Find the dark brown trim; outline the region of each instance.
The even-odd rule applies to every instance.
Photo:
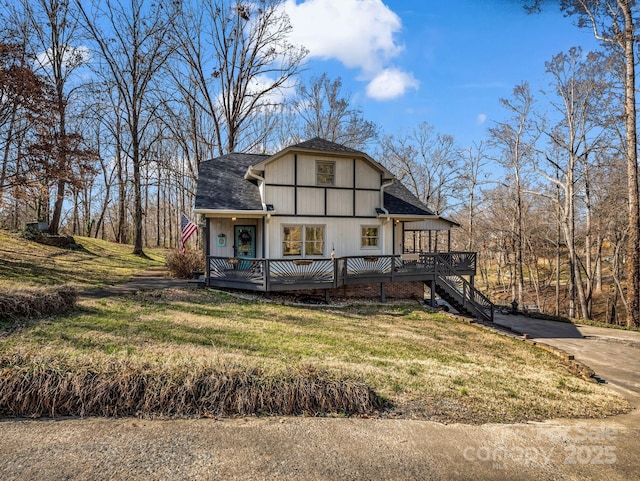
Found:
[[[293,184],[294,190],[294,215],[297,215],[298,207],[298,194],[297,190],[298,186],[298,159],[297,154],[294,154],[294,186]],[[266,189],[266,184],[265,187]]]
[[[357,159],[353,158],[353,169],[352,176],[353,174],[352,183],[352,215],[355,216],[356,214],[356,195],[357,191],[356,184],[356,176],[357,164],[356,166]]]
[[[372,188],[358,188],[352,187],[330,186],[304,185],[305,184],[291,184],[269,183],[264,183],[265,187],[289,187],[293,188],[295,187],[304,188],[308,188],[336,190],[350,190],[372,192],[379,192],[380,189]]]
[[[396,228],[396,224],[394,219],[391,220],[392,224],[392,255],[395,255],[395,242],[396,232],[395,234]]]
[[[262,220],[262,227],[261,225],[262,230],[261,237],[262,237],[261,244],[261,257],[266,258],[267,256],[265,251],[266,235],[266,217],[263,217]]]
[[[325,187],[324,194],[324,214],[326,217],[328,210],[328,195],[327,190]]]
[[[378,216],[363,216],[341,215],[331,215],[305,214],[272,214],[272,217],[300,217],[321,218],[325,218],[329,219],[336,218],[345,218],[366,219],[378,219]]]
[[[211,233],[210,224],[210,218],[206,217],[205,218],[206,222],[205,227],[205,257],[211,255],[210,244],[210,231]]]

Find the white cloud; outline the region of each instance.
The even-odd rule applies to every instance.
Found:
[[[481,113],[477,115],[477,117],[476,121],[477,125],[482,125],[486,122],[487,118],[487,115],[483,113]]]
[[[88,63],[91,58],[91,53],[88,47],[84,46],[75,47],[71,46],[67,46],[64,50],[63,55],[64,67],[69,68],[74,68],[80,65]],[[51,60],[53,53],[51,49],[47,49],[49,50],[40,52],[37,56],[37,61],[40,66],[44,68],[51,68]]]
[[[292,40],[308,47],[310,56],[325,59],[337,59],[346,66],[352,68],[360,68],[365,71],[375,71],[379,69],[382,62],[395,56],[402,50],[402,46],[397,44],[392,36],[402,28],[400,18],[379,0],[308,0],[298,4],[295,0],[286,0],[284,7],[293,25]]]
[[[385,69],[378,74],[367,86],[367,95],[378,100],[390,100],[402,96],[410,88],[418,88],[419,82],[414,78],[412,74],[396,69]]]
[[[285,0],[284,8],[290,19],[293,28],[291,39],[294,43],[303,44],[309,51],[309,59],[317,58],[326,60],[335,59],[347,67],[360,70],[360,79],[371,80],[366,92],[372,97],[384,99],[398,97],[409,87],[417,83],[412,75],[388,66],[389,62],[400,54],[405,47],[394,38],[402,27],[401,19],[380,0],[307,0],[299,3],[295,0]],[[402,91],[398,94],[381,94],[379,88],[380,83],[394,83],[394,92]]]

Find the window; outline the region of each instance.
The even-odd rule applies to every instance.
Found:
[[[379,227],[375,226],[362,226],[361,231],[361,248],[375,248],[379,247]]]
[[[283,256],[320,256],[324,255],[324,235],[325,227],[321,225],[292,225],[288,226],[283,226],[283,235],[282,248]]]
[[[323,161],[316,161],[316,185],[321,186],[331,186],[335,185],[335,162]]]
[[[302,252],[302,226],[283,226],[283,256],[301,256]]]
[[[322,256],[324,252],[324,226],[305,226],[305,255],[311,255]]]

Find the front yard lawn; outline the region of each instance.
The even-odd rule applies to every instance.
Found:
[[[167,290],[129,296],[82,300],[78,310],[69,315],[30,322],[19,328],[6,325],[0,335],[0,369],[19,368],[20,363],[59,366],[99,374],[107,371],[114,376],[113,363],[124,370],[142,366],[164,376],[205,368],[218,372],[231,371],[251,372],[254,379],[286,379],[290,376],[322,373],[321,378],[365,384],[386,400],[386,405],[375,412],[381,416],[413,417],[449,422],[513,422],[561,417],[601,417],[626,411],[630,408],[623,399],[603,386],[577,378],[554,356],[536,347],[483,330],[447,315],[429,313],[419,305],[363,305],[351,307],[296,307],[237,298],[228,294],[206,290]]]

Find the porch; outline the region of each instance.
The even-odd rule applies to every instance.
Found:
[[[205,284],[209,286],[266,292],[337,288],[347,285],[380,283],[381,295],[384,301],[384,284],[389,282],[418,281],[429,285],[432,300],[436,292],[463,312],[493,322],[494,307],[490,300],[474,287],[473,280],[476,273],[477,254],[473,252],[458,252],[436,253],[431,252],[403,256],[397,255],[354,256],[337,258],[275,259],[233,258],[208,256]]]
[[[421,253],[414,256],[391,255],[353,256],[334,258],[276,259],[232,258],[212,256],[207,257],[206,285],[210,286],[269,292],[274,291],[282,291],[335,288],[350,284],[379,283],[402,281],[420,281],[425,282],[434,280],[446,271],[457,276],[468,276],[472,280],[476,273],[476,252],[449,252],[447,253]]]

